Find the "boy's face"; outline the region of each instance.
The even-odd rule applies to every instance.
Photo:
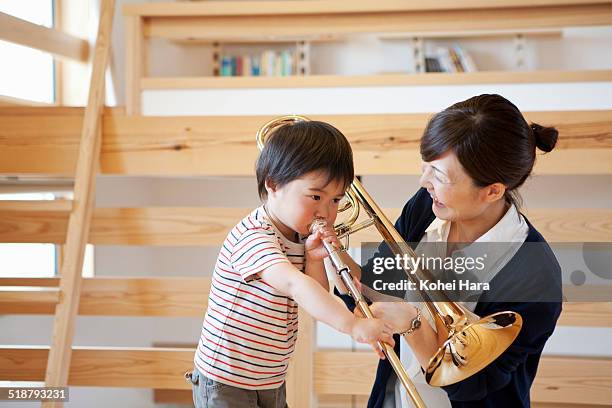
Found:
[[[295,232],[304,235],[310,234],[309,228],[314,218],[324,218],[332,226],[336,218],[339,204],[344,195],[343,183],[337,180],[332,180],[326,186],[327,174],[320,171],[316,171],[307,174],[280,187],[271,186],[266,183],[266,187],[268,195],[266,206],[273,220],[282,233],[289,239],[293,238]]]

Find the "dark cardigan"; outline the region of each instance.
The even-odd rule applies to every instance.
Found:
[[[553,332],[561,310],[561,272],[558,262],[542,235],[527,221],[529,231],[525,242],[511,260],[507,263],[491,282],[490,289],[479,298],[474,312],[482,317],[499,311],[510,310],[520,313],[523,319],[523,326],[518,336],[510,348],[483,370],[460,382],[444,387],[454,408],[474,408],[478,407],[513,408],[530,406],[530,388],[536,374],[539,360],[545,343]],[[435,217],[432,211],[432,200],[425,189],[420,189],[405,206],[395,225],[398,231],[408,243],[418,243]],[[387,360],[380,360],[367,408],[380,408],[383,404],[387,382],[392,376],[393,369]],[[507,298],[508,290],[526,293],[533,289],[528,301],[522,302],[498,301]],[[368,264],[364,265],[362,273],[362,282],[369,285],[371,278],[371,258]],[[352,311],[354,303],[348,295],[340,296]],[[547,288],[548,292],[544,297],[538,297],[540,288]],[[399,337],[395,335],[396,351],[399,355]],[[538,245],[530,245],[525,243],[542,243]]]

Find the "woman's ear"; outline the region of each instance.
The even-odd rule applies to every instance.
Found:
[[[505,194],[506,188],[504,184],[497,182],[485,187],[486,194],[485,198],[487,202],[491,203],[503,198]]]

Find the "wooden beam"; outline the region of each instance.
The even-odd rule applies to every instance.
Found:
[[[611,381],[604,379],[612,377],[612,359],[608,358],[567,357],[543,356],[540,362],[538,374],[532,388],[532,397],[534,401],[584,404],[608,404],[612,399],[612,392]],[[331,352],[322,351],[315,354],[315,387],[317,394],[336,394],[369,395],[376,370],[377,360],[371,353]]]
[[[612,302],[570,302],[568,303],[564,303],[562,312],[557,325],[564,326],[587,327],[605,327],[612,328]]]
[[[78,313],[85,316],[149,316],[163,317],[175,316],[201,317],[206,309],[211,279],[207,278],[176,278],[172,277],[154,278],[98,277],[94,278],[83,278]],[[0,301],[0,314],[53,314],[57,298],[47,297],[33,304],[27,303],[27,294],[30,287],[51,289],[59,284],[59,278],[0,278],[0,287],[21,288],[21,295],[9,297]],[[5,292],[0,289],[0,295],[4,296]]]
[[[178,348],[114,348],[96,347],[88,348],[74,347],[69,384],[75,386],[127,387],[147,388],[190,389],[182,374],[192,367],[194,350]],[[538,372],[532,391],[532,400],[536,402],[575,404],[608,404],[612,399],[612,358],[542,356]],[[372,352],[329,351],[319,351],[314,354],[314,381],[316,394],[355,395],[369,395],[376,370],[377,358]],[[38,381],[43,375],[48,348],[31,346],[13,347],[0,347],[0,380],[9,379],[15,381]]]
[[[340,76],[342,75],[317,75],[274,77],[257,76],[213,77],[209,76],[193,77],[143,77],[140,82],[141,90],[157,90],[170,89],[174,90],[187,89],[246,89],[269,88],[275,89],[292,88],[332,88],[355,87],[394,86],[433,86],[483,84],[515,84],[538,83],[595,82],[609,82],[612,78],[612,70],[590,70],[572,71],[542,70],[540,71],[485,71],[454,73],[399,74]]]
[[[141,85],[140,80],[145,74],[145,68],[146,64],[145,55],[145,43],[143,29],[143,19],[139,16],[125,16],[125,90],[126,110],[128,115],[139,115],[141,111]]]
[[[37,213],[57,212],[64,213],[65,217],[72,208],[72,200],[0,200],[0,212],[15,212],[15,211],[27,213]]]
[[[60,273],[60,301],[56,307],[52,339],[46,367],[45,384],[52,387],[66,386],[71,365],[72,341],[74,333],[74,325],[79,304],[83,260],[88,236],[94,199],[95,177],[98,170],[101,146],[105,75],[109,53],[114,9],[114,0],[102,0],[100,4],[100,14],[98,32],[93,60],[88,102],[84,113],[79,151],[76,167],[74,203],[68,222],[66,246]],[[64,406],[61,402],[43,402],[42,406],[47,408]]]
[[[315,394],[365,395],[369,395],[376,374],[377,360],[376,356],[371,353],[362,352],[338,351],[334,352],[330,351],[320,351],[315,354]]]
[[[348,3],[342,0],[327,0],[325,1],[310,1],[306,3],[299,1],[283,1],[282,3],[274,1],[234,1],[230,3],[219,1],[208,1],[204,3],[180,3],[132,4],[123,6],[123,14],[127,16],[136,15],[146,17],[185,17],[203,15],[219,16],[238,15],[270,15],[315,14],[370,13],[387,11],[392,12],[433,10],[440,11],[463,9],[473,9],[492,8],[497,9],[508,8],[546,6],[567,6],[584,5],[585,1],[575,0],[540,0],[536,2],[525,0],[498,0],[493,4],[485,0],[463,0],[459,6],[454,0],[441,0],[431,3],[425,3],[415,0],[384,0],[373,3],[368,0],[355,0]],[[587,4],[609,4],[610,0],[589,0]]]
[[[314,399],[314,366],[312,357],[316,349],[316,322],[304,309],[300,308],[299,313],[298,329],[299,335],[291,362],[289,366],[286,383],[286,397],[288,406],[298,408],[314,408],[316,405],[316,399]]]
[[[109,110],[104,117],[101,168],[103,174],[144,175],[253,175],[253,164],[258,154],[253,135],[271,116],[197,117],[129,117]],[[80,130],[82,120],[75,109],[0,108],[0,174],[45,174],[74,175]],[[344,132],[353,146],[356,168],[361,175],[382,174],[420,174],[419,141],[430,114],[384,114],[380,115],[315,115],[311,118],[331,122]],[[526,119],[545,125],[556,125],[560,132],[559,147],[549,154],[539,156],[534,170],[538,174],[612,174],[612,111],[560,111],[556,112],[525,112]],[[228,166],[225,157],[237,157],[235,165]]]
[[[28,100],[4,95],[0,95],[0,108],[9,107],[35,106],[46,106],[44,107],[54,106],[54,104],[50,103],[35,101]]]
[[[50,28],[32,23],[1,12],[0,13],[0,39],[15,43],[47,52],[59,57],[68,58],[83,62],[87,62],[89,55],[89,44],[86,40],[72,36],[56,29]]]
[[[559,402],[580,404],[581,403],[609,405],[612,400],[612,382],[608,379],[612,371],[611,358],[554,357],[550,356],[544,358],[538,368],[538,374],[531,390],[532,399],[542,402],[553,403]]]
[[[239,219],[250,211],[244,208],[181,207],[150,207],[146,208],[94,208],[88,243],[96,245],[139,245],[184,246],[221,245],[227,234]],[[552,209],[537,208],[525,210],[529,219],[549,242],[608,242],[612,232],[612,209]],[[41,204],[39,209],[31,208],[39,206],[32,204],[15,204],[20,202],[11,201],[6,204],[0,203],[0,243],[20,242],[25,243],[52,243],[61,244],[65,242],[68,213],[64,211],[52,211]],[[357,247],[363,242],[380,242],[380,234],[371,228],[352,235],[350,244]],[[385,208],[384,212],[391,220],[395,220],[401,211],[397,208]],[[62,203],[59,207],[67,205]]]
[[[591,240],[599,242],[608,242],[612,232],[612,209],[573,209],[551,208],[547,209],[535,208],[522,210],[529,220],[550,243],[569,242],[590,242]],[[380,235],[374,229],[370,228],[354,235],[351,239],[351,243],[357,245],[362,242],[380,242]],[[402,210],[398,208],[386,208],[382,209],[389,219],[396,220]]]
[[[78,314],[86,316],[112,316],[201,317],[206,309],[211,278],[183,278],[173,277],[153,278],[97,277],[83,279]],[[57,298],[51,294],[59,284],[59,278],[0,278],[0,287],[21,287],[19,295],[8,295],[13,297],[0,298],[0,314],[53,314]],[[561,316],[558,324],[562,326],[593,327],[605,327],[612,328],[612,302],[564,302]],[[49,294],[38,294],[37,302],[29,303],[26,294],[34,288],[50,288]],[[306,325],[302,332],[307,333],[312,332],[312,328]],[[7,291],[0,290],[1,295]],[[304,370],[308,369],[306,364]]]
[[[0,314],[11,313],[15,310],[39,310],[42,308],[49,309],[48,312],[53,313],[55,306],[59,301],[59,288],[55,287],[18,286],[0,286]]]
[[[183,375],[185,371],[192,369],[194,349],[166,348],[131,348],[97,347],[91,348],[73,347],[68,385],[75,386],[88,386],[148,388],[159,387],[174,389],[184,389],[188,388]],[[49,352],[49,347],[16,347],[0,346],[0,379],[10,379],[14,381],[38,381],[44,378],[44,372]]]
[[[612,23],[612,3],[592,4],[539,5],[535,4],[504,8],[493,6],[478,8],[457,7],[440,10],[425,9],[397,10],[384,10],[356,12],[347,11],[324,15],[325,8],[320,6],[318,10],[311,13],[287,14],[280,18],[275,10],[270,9],[260,14],[256,13],[257,1],[250,6],[245,6],[242,13],[224,14],[203,13],[179,16],[159,15],[145,19],[144,36],[171,39],[209,38],[212,32],[220,38],[244,38],[250,35],[271,37],[304,36],[327,34],[335,35],[416,31],[423,32],[439,32],[441,27],[449,31],[480,30],[509,30],[559,28],[573,26],[608,25]],[[252,13],[244,14],[248,9]]]
[[[366,407],[368,400],[368,396],[358,395],[360,396],[350,395],[323,394],[317,396],[318,408],[353,408]],[[193,402],[192,390],[181,390],[153,389],[153,399],[156,404],[180,404],[187,405]],[[536,408],[602,408],[602,405],[586,404],[568,404],[556,402],[554,403],[541,403],[532,401],[531,407]]]

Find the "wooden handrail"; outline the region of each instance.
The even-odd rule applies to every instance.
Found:
[[[79,304],[83,260],[89,232],[92,211],[94,204],[95,178],[98,171],[101,145],[105,74],[110,52],[111,34],[114,9],[114,0],[102,0],[100,4],[100,14],[98,32],[93,60],[88,100],[83,119],[78,159],[76,165],[74,203],[68,222],[66,244],[61,266],[60,278],[60,301],[56,306],[51,346],[46,365],[45,384],[49,386],[67,386],[70,367],[74,326]],[[47,408],[64,406],[61,402],[43,402],[43,407]]]
[[[43,51],[47,52],[59,57],[71,59],[82,62],[86,62],[89,57],[89,45],[88,41],[63,32],[59,30],[35,24],[4,13],[0,12],[0,39]]]

